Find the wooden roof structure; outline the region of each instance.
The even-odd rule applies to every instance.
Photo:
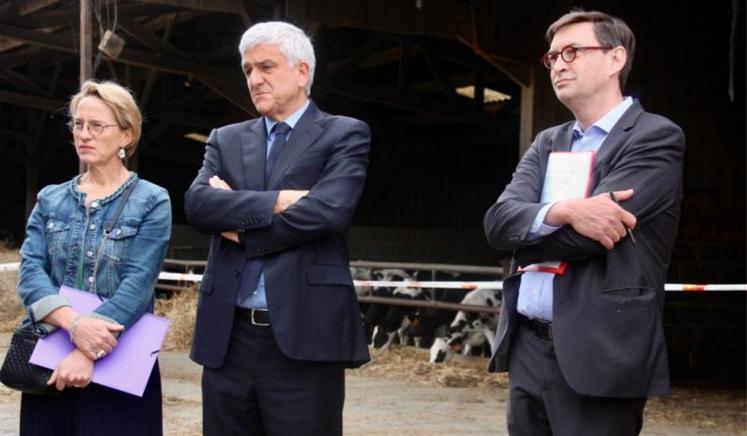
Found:
[[[33,204],[40,166],[55,158],[67,142],[53,140],[65,118],[67,99],[76,91],[80,76],[115,80],[131,88],[148,120],[139,152],[148,156],[191,161],[195,159],[161,146],[165,138],[179,137],[257,115],[248,97],[240,67],[237,46],[241,33],[254,22],[278,19],[296,23],[311,35],[319,58],[312,97],[319,103],[329,98],[391,108],[411,118],[410,122],[455,122],[494,129],[501,126],[520,131],[520,143],[526,148],[531,135],[533,67],[520,61],[492,54],[497,8],[494,2],[449,0],[436,2],[385,0],[344,1],[202,0],[25,0],[0,3],[0,104],[26,108],[26,124],[17,117],[0,124],[0,139],[5,142],[0,155],[27,167],[27,212]],[[97,48],[108,30],[122,38],[125,47],[114,57]],[[508,96],[505,101],[485,100],[485,92]],[[90,23],[81,15],[89,7]],[[130,165],[138,167],[138,155]],[[520,126],[515,122],[520,111]]]
[[[65,126],[68,97],[78,89],[81,72],[89,62],[93,78],[117,80],[131,88],[146,118],[143,137],[131,166],[171,191],[176,223],[181,220],[181,196],[202,160],[203,145],[189,138],[203,138],[214,127],[255,116],[239,65],[238,42],[245,29],[257,21],[282,20],[294,23],[311,35],[317,55],[317,69],[311,97],[322,109],[367,120],[374,134],[369,177],[356,217],[356,225],[477,231],[484,211],[508,181],[521,154],[538,131],[572,117],[557,100],[537,59],[547,46],[542,36],[549,23],[574,6],[596,7],[624,18],[637,35],[638,47],[626,93],[639,99],[648,110],[668,116],[684,128],[687,138],[685,198],[680,236],[684,240],[740,246],[731,258],[744,259],[745,83],[745,14],[743,2],[722,2],[698,10],[672,0],[650,3],[644,12],[635,2],[547,0],[508,2],[485,0],[0,0],[0,185],[4,191],[0,198],[0,232],[12,228],[17,237],[40,186],[69,178],[77,165]],[[108,29],[125,40],[121,53],[113,57],[96,49]],[[81,25],[81,4],[90,6],[90,28]],[[87,35],[91,54],[80,56]]]

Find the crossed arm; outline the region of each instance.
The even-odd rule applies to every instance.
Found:
[[[309,192],[308,190],[279,190],[277,198],[273,207],[273,214],[279,214],[283,212],[289,207],[294,204]],[[209,185],[213,188],[229,191],[233,190],[228,183],[215,174],[209,180]],[[236,243],[240,243],[239,235],[239,231],[235,230],[221,232],[221,236]]]
[[[545,218],[545,224],[561,228],[549,235],[536,239],[528,238],[530,225],[543,205],[539,203],[542,176],[538,144],[542,142],[542,137],[538,138],[520,162],[511,182],[485,216],[484,225],[488,241],[494,248],[515,250],[516,259],[522,264],[553,259],[575,261],[605,254],[626,236],[626,227],[633,229],[645,224],[671,205],[679,196],[685,142],[683,132],[675,125],[670,123],[633,134],[625,146],[624,155],[614,161],[614,165],[598,184],[589,198],[557,202],[548,212]],[[612,192],[620,204],[611,199]]]
[[[312,242],[341,231],[349,225],[355,207],[362,191],[368,162],[367,157],[370,145],[370,132],[366,123],[347,119],[344,126],[336,125],[337,135],[322,139],[330,142],[323,170],[314,184],[307,190],[259,191],[233,188],[220,174],[224,174],[220,149],[217,145],[218,134],[214,132],[208,142],[203,166],[185,197],[185,208],[188,221],[199,230],[207,233],[220,234],[225,238],[237,243],[239,232],[243,234],[241,241],[249,258],[263,256]]]
[[[165,190],[154,198],[151,208],[145,212],[137,233],[130,245],[131,251],[155,260],[144,264],[133,256],[128,256],[121,266],[121,283],[111,298],[90,314],[77,313],[59,293],[48,273],[49,264],[44,228],[44,219],[42,211],[43,193],[39,193],[39,199],[29,218],[27,226],[27,236],[21,248],[21,267],[19,273],[18,292],[32,320],[67,330],[76,348],[62,360],[53,373],[48,383],[61,390],[67,387],[86,387],[92,379],[93,361],[111,352],[117,345],[117,335],[140,318],[152,296],[152,290],[168,245],[171,231],[171,210],[168,195]]]

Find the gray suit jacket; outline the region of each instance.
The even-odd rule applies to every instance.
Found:
[[[682,194],[682,168],[685,140],[682,130],[668,119],[646,112],[637,102],[630,107],[611,131],[597,154],[592,177],[591,195],[630,188],[635,190],[633,198],[620,204],[638,218],[635,233],[637,246],[626,237],[609,252],[599,243],[578,233],[569,225],[547,236],[533,241],[527,239],[528,230],[541,207],[539,201],[549,152],[570,150],[573,122],[541,131],[518,165],[511,182],[486,214],[484,224],[488,242],[496,249],[514,251],[512,273],[504,282],[503,306],[496,334],[496,346],[490,365],[491,371],[507,371],[511,334],[516,325],[516,308],[520,275],[515,272],[515,267],[543,260],[564,260],[569,263],[566,272],[554,279],[553,324],[553,339],[559,365],[568,384],[578,393],[591,396],[634,397],[668,393],[669,378],[662,318],[666,272],[677,232]]]

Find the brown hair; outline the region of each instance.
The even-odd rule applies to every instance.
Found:
[[[132,139],[131,143],[126,145],[125,148],[127,158],[131,157],[135,150],[139,141],[142,130],[142,115],[130,91],[126,88],[114,82],[110,81],[99,82],[90,80],[83,83],[79,92],[72,96],[69,106],[69,113],[70,117],[74,117],[81,99],[90,96],[96,97],[103,101],[113,111],[117,123],[121,129],[131,129],[132,133]]]
[[[556,32],[561,28],[567,25],[577,23],[592,22],[595,36],[601,45],[615,47],[622,46],[627,52],[626,62],[621,71],[619,76],[620,90],[624,89],[629,74],[632,68],[632,64],[635,50],[635,37],[632,31],[624,21],[618,18],[599,11],[585,11],[581,9],[574,9],[562,16],[548,27],[545,37],[548,43],[551,42]]]

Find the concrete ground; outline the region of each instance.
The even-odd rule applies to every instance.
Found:
[[[505,412],[506,391],[503,386],[463,387],[449,387],[429,385],[416,380],[417,376],[392,378],[367,375],[364,369],[348,375],[344,422],[346,435],[506,435]],[[650,400],[647,406],[643,435],[746,435],[747,430],[744,392],[708,391],[680,388],[670,397]],[[200,367],[189,360],[185,352],[164,352],[160,358],[163,383],[164,429],[166,435],[201,435],[201,422]],[[0,385],[0,435],[18,434],[18,413],[20,394]],[[0,356],[4,356],[10,335],[4,332],[0,337]]]

